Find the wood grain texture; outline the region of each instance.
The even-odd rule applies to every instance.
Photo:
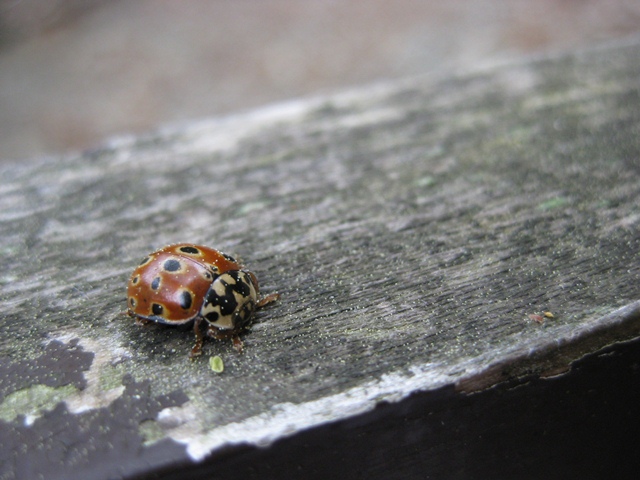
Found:
[[[264,445],[302,430],[372,410],[380,401],[396,402],[416,392],[451,386],[459,391],[473,391],[526,374],[557,374],[583,355],[640,333],[638,282],[640,278],[640,49],[636,41],[561,57],[539,59],[444,79],[420,78],[355,90],[335,97],[304,100],[241,115],[166,128],[148,136],[115,139],[93,152],[3,166],[0,198],[2,330],[0,344],[3,371],[0,412],[2,451],[2,479],[46,472],[52,477],[81,478],[90,469],[97,478],[134,475],[187,460],[198,460],[235,444]],[[161,326],[140,327],[124,316],[126,280],[139,259],[154,249],[175,242],[198,242],[238,256],[258,275],[263,293],[280,292],[281,301],[261,311],[245,339],[245,354],[236,354],[230,343],[207,341],[201,361],[188,361],[193,333]],[[224,360],[224,373],[211,372],[208,359],[217,354]],[[539,324],[529,316],[553,312]],[[56,438],[64,423],[66,439]]]

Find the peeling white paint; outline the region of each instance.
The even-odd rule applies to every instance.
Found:
[[[170,435],[173,439],[187,445],[187,452],[194,461],[201,460],[214,450],[224,446],[244,443],[259,446],[266,446],[277,440],[314,426],[371,411],[381,401],[396,402],[419,390],[435,389],[453,382],[451,376],[441,370],[428,365],[413,367],[411,374],[396,374],[386,375],[378,380],[371,381],[342,393],[301,404],[284,403],[273,406],[271,410],[239,422],[229,424],[199,435],[183,436],[174,431]]]
[[[117,345],[113,345],[107,342],[100,342],[87,338],[79,338],[76,333],[64,333],[51,338],[51,341],[58,341],[67,344],[71,341],[77,339],[80,346],[86,351],[94,353],[94,359],[89,370],[84,372],[84,376],[87,383],[86,389],[80,390],[64,399],[69,411],[76,414],[90,410],[105,407],[121,396],[126,388],[122,385],[106,391],[100,388],[100,375],[104,368],[119,361],[123,358],[131,356],[126,350]]]
[[[514,344],[510,351],[488,351],[484,355],[469,357],[452,365],[436,364],[423,364],[411,366],[404,372],[388,374],[341,393],[301,404],[283,403],[274,406],[268,411],[241,421],[225,425],[207,432],[196,433],[199,425],[190,421],[167,434],[171,438],[186,445],[189,456],[195,461],[201,460],[213,451],[224,446],[243,444],[266,446],[281,438],[290,436],[300,431],[326,423],[343,419],[373,410],[379,402],[398,402],[417,392],[432,391],[448,385],[455,385],[465,380],[479,378],[499,364],[506,362],[515,364],[520,359],[525,359],[532,354],[529,344]],[[640,311],[640,301],[613,312],[592,322],[587,322],[577,329],[570,324],[558,328],[555,337],[569,339],[591,334],[600,329],[609,329],[629,316],[631,311]],[[538,355],[544,350],[543,345],[538,344],[536,350]],[[552,342],[547,344],[548,349],[560,347]]]

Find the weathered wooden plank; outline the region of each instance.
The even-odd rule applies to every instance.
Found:
[[[640,329],[638,294],[640,234],[640,50],[634,42],[573,55],[535,60],[444,79],[417,78],[329,97],[296,102],[238,116],[187,124],[143,137],[119,138],[90,153],[2,166],[0,228],[2,233],[1,412],[2,478],[72,478],[132,476],[204,458],[237,444],[264,445],[325,423],[371,411],[380,402],[398,402],[412,394],[447,388],[471,392],[518,376],[557,374],[579,358],[611,343],[636,337]],[[181,240],[206,244],[240,256],[258,274],[264,293],[281,292],[282,301],[260,312],[239,356],[228,343],[206,342],[204,359],[188,361],[192,333],[158,326],[141,328],[122,315],[127,277],[140,258],[155,248]],[[223,357],[224,373],[212,373],[207,360],[212,354]]]

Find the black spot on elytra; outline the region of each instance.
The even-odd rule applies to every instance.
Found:
[[[181,265],[179,261],[175,259],[169,259],[164,262],[163,267],[165,271],[172,272],[178,271],[181,267]]]
[[[194,247],[190,246],[184,246],[179,248],[180,251],[189,254],[200,254],[200,250]]]
[[[161,282],[161,278],[160,277],[156,277],[151,283],[151,285],[150,285],[153,290],[157,290],[159,287]]]
[[[137,284],[139,280],[139,276],[136,276],[131,279],[131,283],[134,285]]]
[[[238,306],[232,290],[231,286],[225,284],[225,293],[222,295],[218,295],[212,288],[208,291],[205,297],[205,303],[220,308],[220,313],[224,316],[232,314]]]
[[[130,297],[129,299],[129,303],[132,308],[135,308],[136,304],[136,302],[134,298]]]
[[[224,258],[231,262],[237,263],[237,262],[232,256],[222,253],[224,254],[222,254]]]
[[[235,291],[239,292],[242,296],[248,296],[250,293],[250,286],[245,282],[243,278],[236,277],[236,280]]]
[[[185,290],[181,292],[180,297],[180,305],[182,308],[186,310],[190,308],[192,304],[192,296],[190,292]]]
[[[158,315],[159,316],[163,314],[163,311],[164,309],[162,305],[155,303],[153,304],[152,305],[152,311],[154,315]]]
[[[141,266],[149,262],[150,258],[149,256],[145,257],[139,264],[139,266]]]

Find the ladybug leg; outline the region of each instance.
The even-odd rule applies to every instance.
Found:
[[[276,301],[280,298],[280,294],[278,293],[274,293],[263,297],[257,302],[256,307],[260,308],[268,304],[272,303]]]
[[[233,346],[235,350],[239,353],[243,353],[243,347],[244,345],[242,341],[237,334],[232,337]]]
[[[243,349],[244,345],[242,341],[239,337],[240,332],[234,333],[231,331],[221,331],[214,327],[215,326],[210,326],[207,335],[212,338],[222,341],[231,338],[233,345],[234,349],[239,353],[243,353]]]
[[[204,337],[201,327],[203,321],[202,317],[196,317],[194,324],[194,332],[196,336],[196,342],[189,355],[190,358],[193,359],[202,354],[202,348]]]
[[[136,316],[135,321],[136,325],[141,326],[147,326],[154,322],[150,320],[137,317]]]

